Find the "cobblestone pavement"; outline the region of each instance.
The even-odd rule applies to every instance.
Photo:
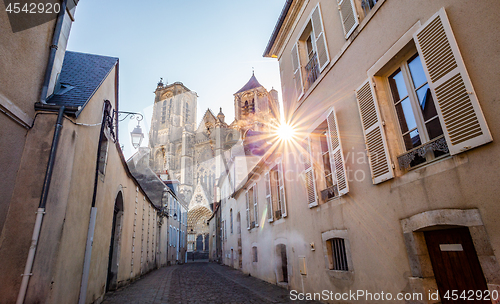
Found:
[[[244,303],[298,303],[290,300],[288,291],[284,289],[244,274],[237,270],[232,269],[226,266],[204,262],[206,263],[191,263],[167,267],[154,271],[128,286],[122,288],[117,291],[108,293],[105,297],[103,303],[108,304],[149,303]],[[314,303],[302,301],[300,303]]]

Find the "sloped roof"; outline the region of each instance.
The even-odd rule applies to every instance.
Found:
[[[237,92],[234,94],[236,94],[250,90],[256,88],[263,86],[259,83],[254,74],[252,74],[252,76],[248,82]]]
[[[59,105],[78,107],[84,107],[106,78],[114,66],[118,64],[118,58],[68,51],[66,51],[61,72],[59,77],[59,81],[62,86],[60,92],[55,92],[47,101],[47,103]]]

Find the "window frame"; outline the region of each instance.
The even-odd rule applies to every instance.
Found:
[[[384,67],[389,67],[386,73],[382,74],[383,81],[388,93],[387,97],[393,118],[393,122],[398,133],[398,152],[396,158],[400,157],[424,146],[434,141],[444,138],[444,134],[445,130],[442,125],[438,114],[425,121],[419,105],[420,105],[416,91],[424,86],[429,84],[429,80],[425,74],[426,82],[415,89],[412,77],[408,62],[418,57],[422,60],[421,56],[416,47],[411,45],[410,40],[406,50],[402,49],[397,56],[398,61],[388,62]],[[417,127],[406,132],[402,131],[396,107],[397,104],[401,102],[408,97]],[[401,98],[397,103],[394,99],[391,86],[388,79],[400,69],[403,77],[405,88],[407,91],[408,95]],[[442,155],[436,156],[433,151],[428,151],[424,157],[425,161],[416,165],[406,168],[399,168],[402,170],[413,170],[429,164],[433,162],[450,156],[449,152]],[[417,130],[420,138],[420,145],[408,150],[404,142],[403,135],[412,133],[412,130]],[[436,119],[439,121],[443,134],[432,139],[431,140],[425,123]],[[437,113],[438,110],[434,96],[432,96]],[[424,69],[424,62],[421,67]]]
[[[349,280],[354,278],[354,268],[352,258],[352,253],[351,246],[347,230],[330,230],[322,233],[321,235],[322,239],[323,251],[325,255],[325,264],[326,272],[332,277],[336,279]],[[333,249],[331,242],[332,239],[342,239],[343,241],[347,270],[339,270],[335,269],[334,263],[335,259]]]

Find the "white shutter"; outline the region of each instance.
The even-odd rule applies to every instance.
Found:
[[[365,142],[367,149],[367,154],[371,170],[372,183],[377,184],[394,177],[393,169],[388,151],[387,144],[378,106],[373,88],[369,80],[368,80],[356,90],[356,94],[362,123]]]
[[[421,27],[414,35],[417,47],[422,59],[424,68],[433,96],[437,102],[437,110],[451,156],[492,141],[492,137],[489,130],[470,79],[466,69],[444,8],[442,8]]]
[[[256,183],[253,187],[253,197],[254,211],[254,215],[255,227],[258,227],[259,225],[259,221],[258,204],[258,200],[257,185]]]
[[[341,146],[341,141],[339,133],[337,120],[334,108],[332,108],[327,116],[328,132],[327,140],[329,147],[331,170],[332,174],[336,177],[336,182],[339,194],[339,195],[343,195],[348,193],[349,189],[348,185],[348,181],[343,153]]]
[[[279,200],[280,198],[279,204],[282,213],[282,217],[287,217],[286,198],[284,186],[284,177],[283,164],[281,160],[278,164],[278,182]]]
[[[318,205],[317,195],[316,192],[315,177],[313,157],[312,152],[311,145],[311,141],[308,136],[306,139],[306,146],[307,156],[306,154],[303,160],[304,164],[304,178],[306,187],[307,195],[307,200],[309,207],[313,207]]]
[[[292,60],[292,65],[294,73],[294,79],[297,97],[297,100],[299,100],[303,93],[303,87],[301,71],[300,58],[299,56],[298,41],[297,42],[293,47],[291,52]]]
[[[271,187],[270,174],[271,173],[267,172],[265,174],[265,183],[266,193],[267,213],[268,221],[273,221],[273,208],[271,192]]]
[[[315,41],[316,48],[318,61],[319,62],[320,74],[330,61],[329,57],[327,45],[324,30],[321,13],[320,7],[318,2],[318,4],[314,10],[311,17],[314,37]]]
[[[346,39],[348,39],[353,32],[359,24],[358,16],[355,7],[354,0],[338,0],[338,8],[340,12],[341,19]]]
[[[250,229],[250,210],[249,206],[250,207],[249,201],[248,190],[246,193],[246,213],[247,225],[247,229]]]

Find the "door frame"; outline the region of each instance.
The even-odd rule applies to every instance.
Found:
[[[408,279],[411,287],[415,292],[419,292],[424,295],[422,303],[438,303],[429,299],[429,291],[434,294],[437,290],[437,285],[425,239],[423,232],[427,230],[436,230],[445,228],[460,227],[468,227],[490,293],[494,290],[500,291],[500,278],[497,273],[500,273],[500,266],[496,258],[478,209],[438,209],[419,213],[407,218],[401,220],[402,229],[411,271],[411,275]]]

